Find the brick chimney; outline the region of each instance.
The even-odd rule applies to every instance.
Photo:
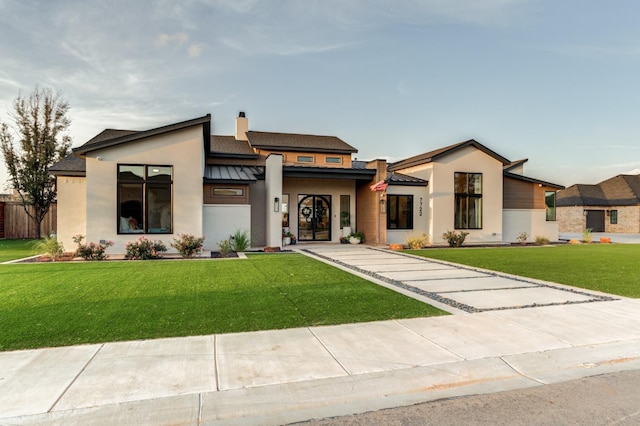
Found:
[[[236,119],[235,130],[235,139],[238,140],[247,141],[248,139],[246,133],[248,130],[248,120],[245,115],[245,112],[241,111]]]

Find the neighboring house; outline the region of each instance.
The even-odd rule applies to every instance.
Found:
[[[588,228],[595,232],[628,233],[640,233],[640,175],[626,175],[622,174],[603,181],[595,185],[581,184],[576,184],[558,192],[557,207],[559,227],[561,232],[582,233]]]
[[[404,243],[409,236],[428,234],[434,244],[442,244],[441,234],[450,229],[468,230],[470,242],[513,242],[520,232],[557,239],[553,210],[555,192],[560,186],[522,176],[523,161],[512,163],[474,140],[467,141],[388,165],[385,160],[355,161],[351,157],[358,151],[338,137],[251,131],[245,113],[239,113],[234,136],[210,135],[211,115],[145,131],[106,130],[74,150],[72,154],[50,169],[58,184],[58,236],[68,248],[73,246],[72,237],[77,234],[86,235],[87,241],[111,240],[115,242],[114,252],[123,252],[126,244],[142,235],[168,243],[179,234],[205,235],[205,248],[214,249],[237,230],[249,232],[253,247],[281,246],[283,230],[293,232],[299,242],[338,242],[341,236],[357,230],[365,233],[368,242],[375,244]]]

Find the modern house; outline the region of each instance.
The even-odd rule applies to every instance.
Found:
[[[126,244],[142,235],[169,243],[177,235],[185,233],[205,236],[205,248],[214,249],[237,230],[249,232],[253,247],[281,246],[283,230],[294,234],[299,242],[338,242],[341,236],[357,230],[365,233],[368,242],[375,244],[403,243],[411,236],[427,234],[433,244],[442,244],[442,232],[455,229],[469,232],[467,242],[512,242],[523,232],[556,240],[558,231],[555,219],[555,193],[561,186],[524,176],[523,169],[524,160],[512,163],[473,139],[390,164],[384,160],[356,161],[351,158],[358,150],[335,136],[249,131],[248,118],[241,112],[236,120],[235,135],[210,135],[211,115],[144,131],[104,130],[49,170],[58,178],[58,237],[68,248],[73,246],[72,237],[77,234],[86,235],[87,241],[111,240],[115,242],[114,252],[123,252]]]
[[[587,228],[595,232],[628,233],[640,233],[640,175],[621,174],[594,185],[584,184],[576,184],[558,192],[557,201],[557,212],[560,232],[583,233]]]

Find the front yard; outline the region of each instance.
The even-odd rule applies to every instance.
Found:
[[[445,312],[299,254],[254,254],[247,260],[189,260],[125,261],[0,265],[0,351],[125,340],[235,332],[440,315]]]
[[[640,244],[586,244],[533,247],[513,247],[479,248],[466,247],[455,249],[434,249],[407,251],[412,254],[528,277],[534,278],[617,295],[636,298],[640,297]]]

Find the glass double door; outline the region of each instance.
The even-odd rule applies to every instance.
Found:
[[[298,237],[299,241],[331,241],[331,196],[323,195],[298,195],[298,222],[299,226]]]

